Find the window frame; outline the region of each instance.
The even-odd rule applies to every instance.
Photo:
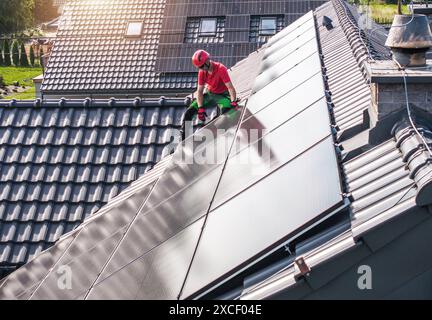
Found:
[[[201,17],[200,19],[200,23],[198,31],[198,37],[216,37],[217,33],[217,17]],[[204,20],[210,21],[210,20],[214,22],[214,32],[204,32],[202,31],[203,21],[206,21]]]
[[[125,37],[128,38],[141,38],[141,37],[143,33],[144,25],[144,21],[142,20],[129,20],[126,25],[125,32]],[[134,22],[135,24],[139,23],[141,24],[141,28],[140,29],[139,34],[128,34],[129,28],[131,24],[133,24]]]
[[[272,36],[276,34],[277,32],[277,16],[261,16],[258,30],[258,35],[261,36]],[[267,29],[264,29],[262,28],[263,20],[272,20],[274,23],[274,32],[270,33],[269,32]]]

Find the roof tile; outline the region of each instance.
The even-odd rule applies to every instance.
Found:
[[[91,101],[90,106],[84,108],[84,100],[66,101],[60,107],[60,101],[44,101],[41,107],[35,108],[30,103],[9,107],[0,103],[0,138],[3,142],[0,147],[0,203],[7,212],[15,212],[7,217],[23,230],[19,240],[27,239],[25,244],[18,241],[0,263],[11,265],[18,262],[24,262],[41,249],[49,247],[59,236],[72,229],[144,173],[169,152],[168,143],[179,126],[185,107],[182,98],[165,105],[147,99],[132,109],[131,99],[126,101],[117,100],[110,106],[107,101]],[[98,26],[86,24],[94,18],[83,14],[85,6],[93,5],[91,1],[71,2],[62,20],[58,39],[52,53],[41,90],[71,89],[76,90],[114,89],[120,86],[141,92],[147,88],[161,89],[166,88],[193,88],[196,81],[196,74],[168,74],[154,75],[154,61],[158,48],[158,34],[162,19],[165,0],[142,1],[138,0],[107,0],[100,9],[104,12],[97,18],[104,23]],[[124,12],[125,16],[132,14],[152,17],[145,27],[152,35],[133,42],[119,35],[124,31],[124,23],[105,19],[106,15],[112,13],[112,5],[120,7],[125,3],[133,3],[138,7],[131,10],[127,8]],[[114,36],[100,37],[99,31],[108,25],[107,36],[111,31]],[[78,30],[83,38],[71,38]],[[124,56],[124,50],[133,50],[130,56]],[[7,174],[3,170],[4,166],[9,166]],[[113,53],[106,56],[106,49]],[[134,80],[129,82],[131,72]],[[6,218],[4,212],[0,219]],[[27,236],[28,229],[32,237]]]

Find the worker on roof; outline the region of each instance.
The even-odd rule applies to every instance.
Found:
[[[206,120],[206,115],[205,108],[209,106],[216,105],[219,107],[221,115],[238,106],[237,102],[236,91],[232,83],[226,67],[222,64],[211,60],[209,53],[204,50],[197,50],[192,57],[192,64],[199,69],[198,74],[198,88],[194,95],[194,99],[193,101],[186,111],[183,118],[181,132],[183,140],[185,137],[185,123],[192,120],[195,115],[198,115],[199,120],[203,122]]]

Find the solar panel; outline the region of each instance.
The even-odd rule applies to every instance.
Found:
[[[158,181],[144,206],[104,271],[98,283],[124,267],[125,265],[157,247],[170,238],[207,213],[212,198],[222,171],[222,162],[189,163],[176,160],[178,163],[173,164]],[[227,129],[226,133],[218,135],[214,145],[210,140],[199,144],[195,144],[195,149],[191,149],[187,145],[177,151],[179,155],[199,154],[205,145],[210,149],[218,148],[218,144],[230,144],[234,138],[237,125],[240,119],[241,112],[237,111],[231,114],[222,116],[205,128],[213,133],[222,128]],[[224,161],[228,155],[226,150],[222,157]],[[199,131],[195,139],[200,135],[204,135],[203,131]],[[177,160],[177,155],[173,156]]]
[[[316,41],[315,33],[315,29],[311,27],[311,29],[301,36],[296,38],[287,45],[287,50],[282,50],[284,49],[274,51],[271,55],[267,56],[267,58],[262,61],[260,73],[264,72],[268,69],[272,67],[281,60],[289,55],[294,53],[304,46],[307,45],[311,46],[312,51],[309,53],[311,54],[314,52],[318,51],[318,45]],[[298,63],[310,54],[303,53],[303,58],[296,58],[293,54],[290,59],[297,60]],[[312,45],[315,44],[315,46]]]
[[[261,77],[260,80],[255,82],[253,90],[255,94],[248,99],[253,101],[254,104],[263,104],[270,99],[273,101],[283,95],[314,75],[321,72],[321,67],[318,55],[314,54],[306,58],[300,63],[296,65],[287,72],[281,75],[274,76],[269,73],[264,73],[265,77]],[[271,82],[271,86],[267,85]]]
[[[283,38],[272,46],[267,49],[264,54],[264,58],[263,63],[275,56],[285,54],[300,46],[307,41],[313,38],[316,43],[316,32],[313,23],[311,23],[298,30],[298,31],[302,33],[294,34],[290,34]]]
[[[153,183],[146,186],[121,203],[109,211],[97,217],[83,227],[77,234],[73,242],[67,249],[48,276],[43,282],[39,289],[33,295],[33,299],[45,299],[49,297],[59,299],[73,299],[77,296],[87,292],[96,279],[105,264],[126,232],[129,225],[153,187]],[[59,276],[66,270],[70,271],[73,276],[71,278],[70,289],[66,290],[59,290],[58,284]]]
[[[291,160],[316,144],[325,138],[331,135],[329,118],[326,100],[323,98],[280,126],[275,129],[275,117],[260,116],[261,112],[252,117],[240,127],[250,133],[250,129],[265,128],[272,131],[266,135],[260,140],[255,142],[250,139],[244,139],[248,146],[238,153],[230,157],[228,161],[212,206],[212,210],[224,202],[267,175],[277,168]],[[301,128],[301,134],[299,134],[299,128]]]
[[[204,217],[199,220],[185,228],[173,237],[168,239],[153,250],[146,253],[137,259],[130,262],[94,287],[89,295],[88,299],[118,299],[119,296],[123,299],[177,299],[193,254],[199,235],[201,229],[204,222]]]
[[[274,36],[267,42],[268,46],[270,46],[279,40],[303,25],[304,24],[311,21],[313,22],[313,13],[314,12],[310,11],[309,12],[298,19],[282,30]]]
[[[32,299],[73,299],[78,296],[86,293],[96,279],[105,264],[126,231],[128,227],[124,227],[100,242],[93,243],[93,248],[80,250],[79,245],[84,243],[80,243],[73,249],[80,255],[70,260],[64,258],[65,262],[60,261],[50,273],[48,277],[35,293]],[[70,288],[64,277],[64,288],[58,286],[62,275],[70,275]]]
[[[326,211],[340,203],[342,199],[337,162],[332,137],[328,137],[309,150],[250,187],[229,201],[220,206],[210,213],[188,276],[182,298],[186,298],[198,292],[215,284],[222,279],[226,280],[260,255],[293,236],[299,229],[303,228],[322,215]]]
[[[331,209],[342,203],[341,189],[337,161],[332,138],[327,104],[313,19],[302,22],[297,28],[279,37],[266,48],[261,73],[255,80],[253,94],[248,100],[246,112],[235,141],[235,147],[227,162],[205,226],[184,287],[182,298],[192,297],[223,282],[285,241],[313,224],[316,220],[331,214]],[[259,132],[250,137],[253,129]]]
[[[254,114],[262,110],[266,114],[271,117],[276,121],[287,119],[291,117],[324,96],[324,86],[321,73],[317,73],[294,88],[281,93],[276,93],[266,99],[262,96],[254,96],[250,98],[247,105],[247,109],[250,113]],[[247,121],[248,115],[246,113],[244,121]],[[277,117],[273,114],[277,112]],[[277,111],[273,108],[278,108]]]
[[[316,35],[316,33],[313,20],[310,20],[292,32],[281,38],[276,42],[275,42],[266,49],[264,55],[264,59],[266,59],[280,50],[286,50],[286,47],[290,46],[292,42],[293,43],[299,42],[299,38],[306,38],[310,39],[312,35]]]
[[[43,252],[35,259],[29,262],[10,275],[0,287],[0,299],[27,299],[32,295],[34,291],[40,284],[51,268],[58,260],[73,240],[75,237],[69,237],[57,242],[57,245]]]
[[[299,50],[289,55],[261,74],[256,78],[255,84],[253,90],[257,91],[264,87],[273,80],[279,77],[296,66],[304,60],[311,56],[316,57],[316,49],[314,48],[310,49],[311,46],[306,46],[305,50]],[[320,65],[316,63],[316,59],[314,59],[314,63],[310,67],[311,69],[315,68],[318,73]]]

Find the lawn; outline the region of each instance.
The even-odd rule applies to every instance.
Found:
[[[3,77],[6,85],[12,85],[14,81],[19,81],[20,85],[33,86],[32,78],[42,74],[42,68],[38,67],[0,67],[0,73]]]
[[[2,75],[6,85],[12,85],[15,81],[19,81],[20,86],[32,87],[20,93],[16,93],[3,97],[6,99],[10,99],[14,98],[18,100],[27,99],[35,99],[35,88],[32,79],[38,75],[42,74],[42,68],[38,67],[0,67],[0,75]]]
[[[369,13],[374,21],[378,23],[385,24],[392,24],[394,15],[397,14],[397,4],[390,4],[385,1],[379,0],[372,0],[368,1],[368,0],[353,1],[349,1],[356,4],[362,12],[367,13],[369,8]],[[408,5],[402,5],[402,14],[409,14]]]
[[[397,5],[395,4],[371,4],[370,7],[373,20],[379,23],[386,24],[390,24],[393,22],[393,18],[397,13]],[[408,8],[405,4],[403,7],[402,5],[402,13],[405,14],[409,14],[409,12]]]
[[[34,86],[22,92],[18,93],[14,93],[9,95],[5,97],[5,99],[10,100],[10,99],[23,100],[34,100],[36,97],[36,89]]]

